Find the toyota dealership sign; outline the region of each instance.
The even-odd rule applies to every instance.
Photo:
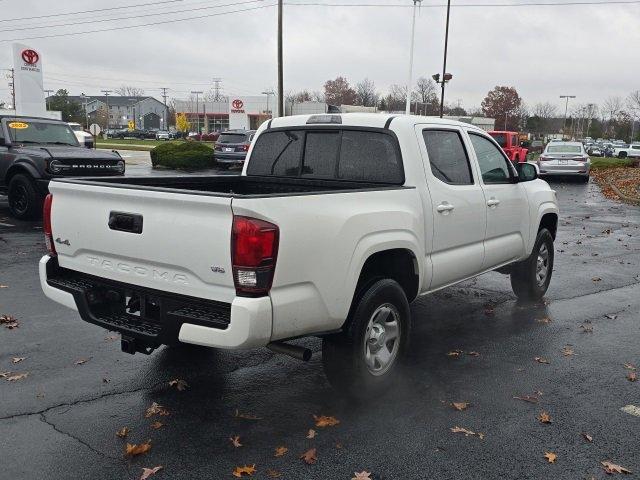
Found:
[[[14,68],[15,104],[16,113],[20,115],[35,115],[39,116],[44,115],[46,111],[44,91],[43,86],[42,63],[41,52],[22,44],[16,43],[13,46]]]

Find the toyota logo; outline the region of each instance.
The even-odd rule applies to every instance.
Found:
[[[39,60],[39,55],[35,50],[29,49],[27,49],[22,51],[21,56],[25,63],[31,65],[32,65],[36,64]]]
[[[242,109],[243,105],[243,101],[239,99],[235,99],[237,100],[233,100],[232,105],[234,109],[238,110]]]

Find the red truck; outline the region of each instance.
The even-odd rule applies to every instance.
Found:
[[[510,131],[490,131],[489,133],[501,147],[511,161],[515,163],[522,163],[526,161],[528,150],[525,146],[526,142],[521,142],[519,136],[518,132]]]

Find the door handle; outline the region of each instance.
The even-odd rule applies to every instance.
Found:
[[[446,202],[443,202],[443,203],[437,206],[436,209],[439,213],[447,214],[455,208],[454,206]]]
[[[489,208],[494,208],[498,206],[500,203],[500,201],[499,200],[492,197],[492,198],[487,201],[487,206],[491,207]]]

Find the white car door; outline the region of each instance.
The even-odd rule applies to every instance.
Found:
[[[528,202],[526,192],[523,186],[517,182],[517,174],[514,167],[504,154],[497,143],[485,135],[469,130],[468,133],[478,168],[485,199],[487,222],[486,236],[484,244],[485,253],[484,258],[483,271],[523,257],[525,253],[525,239],[528,235],[530,222]]]
[[[477,169],[472,167],[463,131],[457,127],[450,127],[417,125],[416,130],[424,163],[426,179],[431,198],[432,220],[433,224],[426,227],[434,229],[432,245],[425,245],[430,252],[433,274],[430,291],[456,282],[480,272],[483,264],[484,250],[483,244],[486,226],[486,210],[484,197],[477,175]]]

